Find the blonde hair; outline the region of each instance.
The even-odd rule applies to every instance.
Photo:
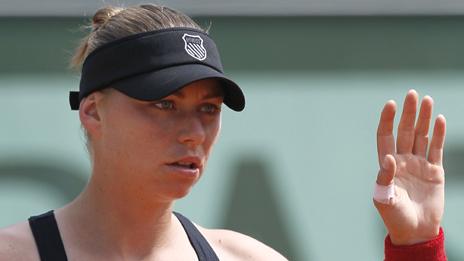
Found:
[[[192,28],[205,31],[187,15],[168,7],[151,4],[144,4],[137,6],[133,6],[125,8],[121,7],[109,6],[99,9],[93,17],[90,25],[91,31],[87,36],[82,39],[73,56],[70,63],[71,68],[79,69],[87,56],[94,50],[100,46],[124,37],[129,35],[168,28],[181,27]]]
[[[90,33],[82,39],[79,45],[76,49],[70,63],[70,67],[76,69],[80,69],[87,56],[94,50],[100,46],[127,36],[139,33],[177,27],[184,27],[196,29],[203,31],[208,31],[203,29],[188,16],[180,12],[168,7],[151,4],[144,4],[139,6],[123,7],[109,6],[99,9],[92,18],[91,24],[85,27],[91,29]],[[81,126],[84,133],[85,144],[89,154],[92,154],[92,148],[90,142],[90,136],[85,128]]]

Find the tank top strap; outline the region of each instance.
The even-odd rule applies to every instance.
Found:
[[[178,219],[181,223],[188,237],[190,242],[196,253],[198,257],[199,261],[219,261],[219,259],[214,251],[210,245],[204,237],[196,227],[189,219],[177,212],[173,212]]]
[[[53,210],[37,216],[33,216],[29,218],[29,224],[34,237],[41,261],[67,261],[67,257],[54,214]],[[219,259],[210,245],[193,223],[187,218],[179,213],[174,212],[175,215],[181,223],[187,235],[190,242],[198,257],[199,261],[219,261]]]
[[[54,214],[53,210],[45,213],[37,216],[33,216],[28,219],[29,223],[32,233],[34,237],[41,261],[67,261],[67,258],[62,240]]]

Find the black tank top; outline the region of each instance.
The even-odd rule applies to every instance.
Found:
[[[67,257],[65,251],[53,211],[48,212],[37,216],[33,216],[29,218],[29,223],[36,243],[41,261],[67,261]],[[219,261],[219,259],[209,244],[191,221],[179,213],[174,212],[175,215],[181,223],[188,237],[190,242],[196,253],[199,261]]]

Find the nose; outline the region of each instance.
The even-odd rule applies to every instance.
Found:
[[[197,146],[201,144],[205,141],[206,136],[206,132],[205,127],[200,118],[190,115],[185,117],[184,118],[183,123],[178,137],[178,141],[183,144],[193,147]]]

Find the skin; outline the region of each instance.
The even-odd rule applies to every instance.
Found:
[[[150,102],[135,100],[113,89],[107,89],[101,92],[94,92],[81,102],[79,114],[81,122],[90,136],[92,165],[92,176],[86,188],[74,201],[55,212],[58,225],[69,260],[198,260],[180,223],[172,213],[172,208],[174,201],[187,195],[194,184],[199,180],[220,130],[221,118],[222,91],[216,80],[209,79],[191,83],[173,94],[159,101]],[[257,240],[233,231],[208,229],[197,226],[213,248],[221,260],[286,260],[283,256]],[[0,231],[0,260],[39,260],[34,241],[26,221]],[[193,156],[197,162],[193,170],[172,164],[186,159]]]
[[[444,210],[444,182],[443,155],[446,127],[446,122],[443,115],[438,115],[435,121],[432,138],[430,142],[428,135],[432,117],[433,101],[430,96],[425,96],[422,100],[417,122],[416,117],[419,99],[416,91],[410,90],[405,99],[402,113],[398,128],[396,143],[393,134],[393,121],[396,109],[395,101],[388,101],[385,105],[381,114],[377,135],[378,158],[380,168],[377,179],[378,184],[386,186],[393,183],[395,188],[395,197],[386,204],[381,203],[374,200],[374,204],[382,218],[387,229],[393,244],[400,245],[410,245],[427,241],[436,237],[439,233],[440,225]]]

